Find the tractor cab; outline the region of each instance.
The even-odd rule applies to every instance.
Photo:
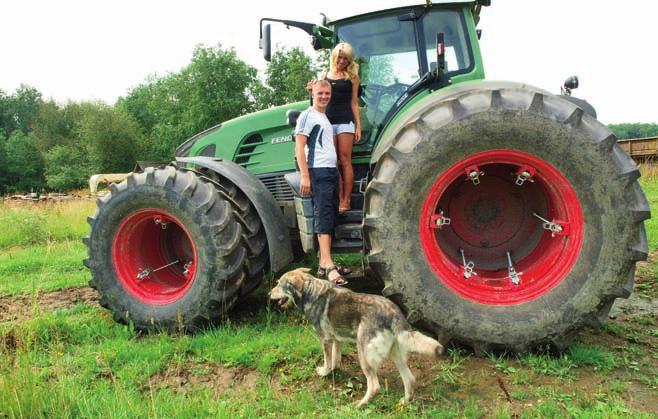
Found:
[[[404,7],[360,15],[318,25],[265,18],[260,22],[273,21],[300,28],[310,34],[315,49],[330,48],[340,42],[347,42],[353,46],[360,69],[360,98],[363,138],[368,150],[374,145],[386,125],[405,104],[432,91],[451,84],[453,78],[458,78],[462,81],[484,77],[475,28],[481,6],[480,2],[453,2],[443,4],[432,4]],[[270,55],[270,32],[269,23],[261,28],[261,44],[266,60]]]

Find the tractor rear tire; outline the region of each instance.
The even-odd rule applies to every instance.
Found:
[[[454,342],[472,347],[478,355],[491,350],[523,351],[540,348],[566,348],[584,324],[599,325],[605,320],[616,297],[628,298],[633,289],[635,263],[647,257],[647,241],[643,221],[650,217],[649,205],[638,183],[639,171],[630,158],[621,150],[609,129],[573,104],[558,97],[526,87],[499,86],[459,92],[443,101],[425,105],[399,125],[387,150],[380,156],[366,194],[364,228],[369,264],[386,285],[382,293],[400,305],[411,322],[435,332],[443,343]],[[473,275],[466,267],[472,262]]]
[[[163,169],[148,168],[144,173],[132,173],[124,182],[111,186],[109,194],[98,200],[98,209],[88,220],[92,230],[85,240],[89,257],[83,263],[90,268],[92,275],[90,286],[98,290],[101,305],[111,310],[115,320],[124,323],[132,323],[137,330],[192,331],[222,318],[238,299],[247,275],[248,252],[243,239],[243,227],[236,217],[231,205],[219,192],[213,184],[202,179],[194,173],[170,166]]]

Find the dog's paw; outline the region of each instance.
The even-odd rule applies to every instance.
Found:
[[[316,372],[319,376],[324,377],[330,374],[332,370],[329,368],[321,367],[317,367],[316,370]]]

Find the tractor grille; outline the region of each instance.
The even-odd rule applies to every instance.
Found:
[[[293,191],[284,178],[285,173],[280,173],[273,175],[267,175],[259,176],[259,178],[274,197],[277,202],[288,201],[293,201]]]
[[[253,158],[263,153],[262,151],[254,151],[257,147],[264,144],[262,136],[258,134],[254,134],[244,139],[238,148],[237,152],[234,158],[235,162],[246,168],[248,166],[260,163],[260,161]]]

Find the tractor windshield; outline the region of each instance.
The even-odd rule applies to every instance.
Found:
[[[337,35],[340,41],[347,42],[353,46],[360,66],[360,76],[363,89],[362,98],[367,106],[362,116],[371,127],[380,125],[399,97],[417,80],[424,74],[436,66],[436,34],[441,31],[445,36],[446,76],[470,71],[473,60],[462,9],[440,9],[410,8],[390,11],[380,15],[369,16],[367,20],[349,21],[337,26]]]

